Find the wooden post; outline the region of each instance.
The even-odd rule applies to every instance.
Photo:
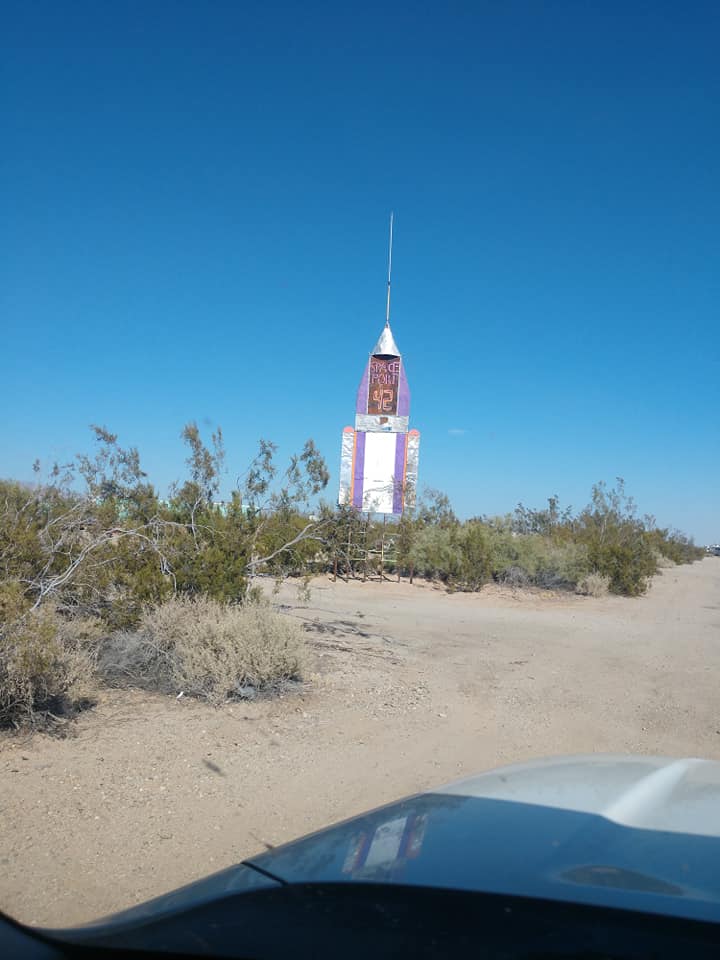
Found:
[[[349,524],[348,529],[348,542],[347,547],[345,569],[346,570],[345,583],[349,582],[349,577],[351,558],[351,527]]]
[[[385,545],[385,532],[387,515],[383,513],[383,526],[381,540],[380,563],[380,582],[382,583],[384,579]]]
[[[368,531],[368,522],[366,519],[363,529],[363,582],[367,582],[368,566],[368,549],[367,545]]]

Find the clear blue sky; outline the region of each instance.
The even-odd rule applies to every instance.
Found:
[[[623,476],[641,508],[705,541],[720,540],[720,6],[714,2],[527,2],[288,4],[175,0],[111,3],[10,1],[2,5],[2,142],[0,475],[30,478],[32,460],[67,456],[89,445],[88,423],[103,423],[140,449],[146,469],[162,491],[183,469],[180,429],[187,420],[224,427],[228,451],[227,490],[247,463],[260,436],[276,440],[286,454],[314,436],[333,472],[329,495],[336,496],[341,430],[353,420],[354,397],[365,360],[383,325],[387,219],[396,212],[392,322],[413,389],[412,424],[423,432],[420,482],[446,490],[460,515],[500,513],[559,494],[563,502],[583,506],[593,481]]]

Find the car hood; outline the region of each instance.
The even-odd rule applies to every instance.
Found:
[[[545,899],[634,910],[699,920],[720,920],[720,763],[691,759],[593,755],[535,761],[496,769],[378,809],[247,860],[242,863],[84,928],[89,939],[97,935],[92,931],[130,928],[230,897],[260,893],[287,885],[351,883],[395,884]]]
[[[244,862],[279,882],[374,882],[426,886],[535,897],[633,909],[699,919],[719,919],[720,915],[720,764],[704,760],[595,755],[538,761],[501,768],[392,804]]]

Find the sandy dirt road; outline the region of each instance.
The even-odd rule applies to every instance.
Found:
[[[720,759],[720,560],[709,558],[697,564],[665,571],[642,600],[592,599],[487,589],[478,595],[450,595],[429,586],[315,581],[309,603],[299,604],[290,585],[277,598],[289,612],[305,620],[311,652],[311,679],[304,691],[273,701],[236,704],[215,710],[198,703],[117,691],[105,694],[97,708],[80,719],[67,739],[5,737],[0,743],[0,908],[28,923],[71,925],[123,908],[227,866],[253,853],[382,803],[494,765],[537,756],[584,752],[639,752]]]

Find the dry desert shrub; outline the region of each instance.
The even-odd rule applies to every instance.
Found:
[[[597,573],[589,573],[580,580],[577,585],[576,590],[577,594],[599,598],[608,595],[609,591],[610,582],[609,578]]]
[[[49,722],[73,715],[93,702],[94,691],[95,652],[100,630],[96,621],[83,619],[68,620],[50,608],[28,612],[9,624],[7,620],[0,631],[0,726],[43,726]]]
[[[674,560],[660,551],[659,549],[654,552],[655,561],[658,569],[668,569],[673,568],[677,565]]]
[[[183,693],[217,703],[242,695],[246,692],[272,689],[287,681],[300,679],[303,667],[303,636],[300,624],[261,605],[229,605],[207,598],[175,597],[143,615],[138,632],[122,631],[107,640],[100,653],[98,667],[101,674],[109,682],[130,684],[167,693]]]

